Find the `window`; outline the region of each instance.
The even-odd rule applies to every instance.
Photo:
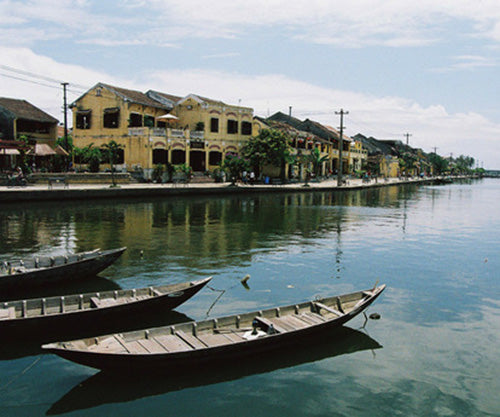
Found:
[[[160,128],[166,128],[167,126],[166,122],[164,121],[157,121],[157,127]]]
[[[230,134],[237,134],[238,132],[238,122],[235,120],[228,120],[227,123],[227,133]]]
[[[222,159],[222,153],[220,152],[213,151],[209,153],[209,165],[213,165],[211,166],[217,165],[221,165]]]
[[[173,150],[172,153],[172,164],[175,165],[182,164],[186,162],[186,154],[184,150]]]
[[[145,115],[144,118],[144,126],[147,127],[154,127],[154,123],[155,121],[154,117],[149,115]]]
[[[124,162],[124,150],[122,149],[117,149],[117,150],[114,156],[114,160],[113,163],[116,164],[123,164]],[[103,152],[101,158],[101,163],[110,163],[110,160],[109,155],[107,152]]]
[[[241,124],[241,134],[244,135],[251,135],[252,133],[252,125],[250,122],[244,121]]]
[[[107,108],[109,109],[104,109],[103,126],[105,128],[118,128],[119,126],[119,120],[120,112],[119,108]]]
[[[91,110],[87,110],[83,111],[77,111],[76,116],[76,128],[79,129],[90,129],[91,127]]]
[[[217,118],[211,118],[210,127],[210,131],[214,133],[220,132],[219,131],[219,119]]]
[[[153,152],[153,164],[167,164],[168,160],[168,154],[167,150],[161,149],[154,149]]]
[[[129,119],[129,123],[128,127],[142,127],[143,119],[142,120],[142,115],[137,113],[130,113]]]

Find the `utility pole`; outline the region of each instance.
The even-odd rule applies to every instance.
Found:
[[[69,83],[67,82],[60,83],[63,87],[64,113],[64,142],[66,150],[67,151],[69,151],[68,140],[67,116],[67,90],[66,90]]]
[[[342,158],[343,146],[343,116],[349,114],[349,112],[342,109],[338,112],[335,112],[336,115],[340,115],[340,129],[339,127],[340,132],[339,143],[339,163],[337,177],[337,186],[341,186],[342,184],[342,166],[343,162]]]
[[[407,133],[403,135],[406,136],[406,145],[409,146],[409,137],[413,135],[409,133]]]
[[[431,149],[434,149],[434,154],[438,155],[437,154],[437,151],[438,147],[435,147]]]

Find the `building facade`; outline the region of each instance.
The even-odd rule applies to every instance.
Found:
[[[192,94],[185,97],[179,97],[151,90],[145,93],[134,90],[130,90],[99,83],[70,105],[73,111],[73,137],[75,146],[84,147],[92,144],[97,148],[113,139],[124,148],[117,165],[119,169],[131,171],[139,169],[143,170],[146,178],[150,178],[154,166],[158,164],[188,165],[195,171],[203,172],[212,170],[221,164],[226,153],[231,152],[238,153],[240,149],[252,135],[253,108],[228,105],[222,102],[202,97]]]

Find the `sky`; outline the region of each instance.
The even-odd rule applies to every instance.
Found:
[[[25,99],[62,121],[63,96],[61,82],[68,82],[68,102],[73,101],[98,82],[144,91],[151,89],[182,96],[192,93],[253,108],[254,114],[265,117],[281,110],[303,120],[307,118],[338,128],[340,123],[338,112],[342,109],[349,112],[344,118],[345,133],[350,136],[359,133],[377,138],[405,141],[408,133],[410,146],[445,156],[473,156],[477,166],[500,170],[500,0],[345,0],[128,0],[118,1],[86,0],[0,0],[0,96]]]

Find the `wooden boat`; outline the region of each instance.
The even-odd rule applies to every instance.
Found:
[[[239,360],[237,366],[232,366],[227,363],[222,366],[217,363],[203,367],[202,373],[199,367],[183,368],[182,372],[173,373],[169,375],[161,374],[150,374],[145,378],[139,378],[135,375],[126,375],[121,373],[99,372],[84,381],[80,381],[69,391],[65,394],[46,411],[46,415],[57,415],[92,408],[106,404],[123,403],[160,395],[185,389],[231,382],[254,375],[266,373],[324,360],[330,360],[338,356],[350,354],[361,351],[382,349],[381,345],[364,332],[342,326],[320,337],[313,343],[304,342],[294,345],[293,349],[287,349],[275,350],[259,356],[256,360]]]
[[[204,366],[215,361],[220,361],[227,365],[231,361],[244,356],[259,354],[271,350],[292,346],[299,341],[306,339],[315,344],[314,338],[328,330],[342,325],[366,309],[384,291],[385,285],[368,290],[286,306],[214,319],[124,333],[43,345],[42,348],[74,362],[99,369],[126,372],[150,372],[170,370],[181,370],[187,367]]]
[[[0,289],[17,288],[28,285],[43,285],[70,279],[72,280],[88,276],[94,276],[116,261],[126,249],[126,247],[115,249],[102,251],[98,249],[92,251],[84,252],[62,256],[48,257],[37,257],[21,260],[6,261],[0,264]]]
[[[190,298],[203,288],[210,281],[211,277],[200,280],[175,284],[135,289],[118,290],[95,293],[78,294],[56,297],[21,300],[0,303],[0,334],[4,339],[9,335],[8,341],[27,338],[40,334],[53,340],[58,340],[50,337],[54,334],[64,338],[65,331],[70,330],[74,327],[78,329],[97,329],[115,321],[127,321],[127,316],[132,317],[143,311],[169,310],[176,307]]]

